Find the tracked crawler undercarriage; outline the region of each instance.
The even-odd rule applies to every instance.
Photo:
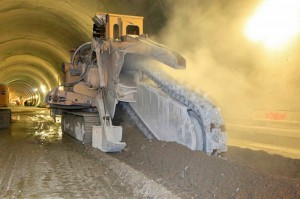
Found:
[[[187,89],[162,70],[163,67],[171,67],[175,70],[185,69],[185,59],[176,52],[162,45],[151,41],[147,36],[142,34],[142,18],[138,17],[98,13],[94,18],[94,35],[92,41],[82,45],[74,52],[70,65],[65,64],[65,70],[67,79],[64,92],[57,88],[49,93],[47,100],[53,114],[62,114],[62,126],[64,131],[85,143],[89,143],[103,151],[109,152],[122,150],[126,144],[121,141],[123,129],[119,126],[113,126],[111,120],[114,116],[116,104],[121,103],[125,109],[139,125],[146,135],[164,141],[173,141],[184,145],[193,150],[200,150],[209,154],[227,151],[226,136],[224,129],[224,124],[219,110],[206,98],[200,94]]]

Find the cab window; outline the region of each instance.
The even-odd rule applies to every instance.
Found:
[[[126,34],[137,35],[139,35],[139,27],[134,25],[128,25],[126,28]]]
[[[116,23],[113,27],[113,39],[118,39],[120,37],[119,34],[119,25],[117,24]]]

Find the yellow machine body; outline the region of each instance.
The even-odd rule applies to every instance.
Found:
[[[4,84],[0,84],[0,107],[7,107],[9,104],[9,97],[8,86]]]
[[[100,12],[96,14],[96,15],[98,19],[102,19],[105,24],[105,29],[106,29],[105,33],[105,37],[111,39],[117,39],[125,35],[142,35],[143,33],[143,20],[144,18],[139,16],[121,15],[117,14],[103,13]]]

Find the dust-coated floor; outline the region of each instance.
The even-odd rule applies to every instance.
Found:
[[[149,187],[149,183],[154,182],[159,185],[151,196],[161,196],[162,187],[181,198],[293,198],[300,198],[300,160],[287,158],[276,155],[272,155],[262,151],[256,151],[229,146],[228,151],[220,156],[210,156],[198,151],[192,151],[178,144],[146,139],[129,118],[127,114],[118,106],[114,123],[123,126],[123,139],[127,144],[125,150],[119,153],[106,154],[89,146],[85,146],[71,137],[61,134],[60,124],[54,124],[49,115],[49,110],[36,108],[17,107],[13,109],[11,129],[5,130],[0,130],[0,198],[136,198],[140,197],[157,198],[167,198],[165,197],[149,197],[149,192],[153,191],[152,187],[146,191],[143,189]],[[116,165],[127,165],[118,170],[111,168]],[[130,174],[135,183],[129,183]]]
[[[23,109],[13,111],[13,121],[11,129],[7,130],[0,130],[0,198],[133,198],[132,191],[121,184],[116,176],[94,158],[84,153],[83,146],[78,142],[68,136],[62,136],[59,126],[52,122],[48,111],[44,109]]]

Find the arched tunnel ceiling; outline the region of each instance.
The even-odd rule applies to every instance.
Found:
[[[56,0],[52,1],[42,0],[0,0],[0,82],[8,84],[11,92],[11,96],[19,96],[25,99],[35,95],[34,90],[38,89],[41,95],[40,86],[44,85],[48,90],[58,85],[62,77],[61,64],[70,60],[70,51],[84,42],[89,41],[92,33],[92,18],[96,12],[111,12],[123,14],[140,15],[145,15],[145,11],[153,15],[150,20],[145,23],[153,24],[154,16],[162,17],[158,14],[157,8],[163,6],[161,1],[152,2],[142,1],[129,1],[125,2],[120,0],[112,2],[107,0]]]

